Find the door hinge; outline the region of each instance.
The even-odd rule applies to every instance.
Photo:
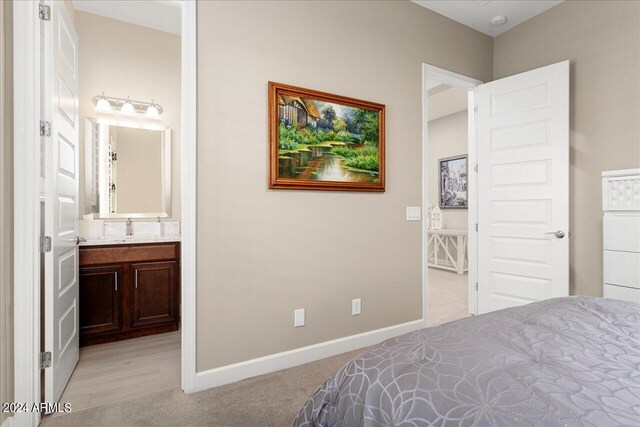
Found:
[[[477,114],[478,110],[478,106],[476,103],[474,106],[474,112],[476,112]]]
[[[478,164],[476,163],[474,167],[475,172],[478,172]]]
[[[51,252],[52,248],[52,240],[50,236],[41,236],[40,239],[40,249],[41,253]]]
[[[47,137],[51,135],[51,123],[48,121],[40,121],[40,136],[47,136]]]
[[[478,284],[476,281],[475,286],[475,290],[478,291]]]
[[[476,232],[478,232],[478,222],[477,224],[476,222],[475,227]]]
[[[52,363],[52,353],[48,351],[44,352],[40,352],[40,365],[41,369],[45,369],[51,367]]]
[[[45,5],[42,1],[39,5],[39,18],[44,21],[50,21],[51,17],[51,9],[49,5]]]

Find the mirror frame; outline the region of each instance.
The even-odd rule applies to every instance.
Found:
[[[85,118],[85,136],[84,140],[85,158],[84,166],[85,170],[85,192],[85,210],[92,206],[89,202],[92,196],[90,181],[91,176],[88,172],[87,166],[92,160],[91,151],[87,149],[89,145],[86,141],[91,138],[91,131],[95,125],[103,125],[142,129],[149,130],[156,130],[162,132],[162,204],[164,207],[164,212],[141,213],[108,213],[94,212],[88,213],[95,219],[124,219],[131,218],[135,219],[158,218],[170,218],[172,205],[172,193],[171,189],[172,185],[172,154],[171,133],[172,129],[163,125],[153,123],[111,120],[99,118]]]

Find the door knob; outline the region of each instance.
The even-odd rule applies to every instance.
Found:
[[[565,235],[564,231],[560,230],[556,230],[558,231],[554,231],[545,233],[547,235],[554,235],[556,238],[561,239],[565,237]]]
[[[88,241],[87,240],[87,239],[82,237],[76,236],[75,241],[77,246],[80,243]]]

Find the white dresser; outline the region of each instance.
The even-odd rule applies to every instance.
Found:
[[[604,284],[603,295],[607,298],[613,298],[632,301],[640,303],[640,169],[628,169],[630,170],[607,171],[602,173],[603,215],[603,246]]]

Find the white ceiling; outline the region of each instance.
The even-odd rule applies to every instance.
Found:
[[[435,120],[468,109],[468,91],[461,88],[454,87],[438,83],[433,83],[428,89],[428,121]]]
[[[181,34],[181,7],[179,2],[167,0],[163,1],[135,0],[122,1],[112,0],[72,0],[72,3],[76,10],[102,16],[109,18],[158,30],[179,35]]]
[[[559,4],[564,0],[475,0],[411,0],[415,3],[479,31],[490,36],[494,37],[555,6]],[[490,19],[498,15],[504,15],[508,19],[503,25],[495,27],[490,24]]]

